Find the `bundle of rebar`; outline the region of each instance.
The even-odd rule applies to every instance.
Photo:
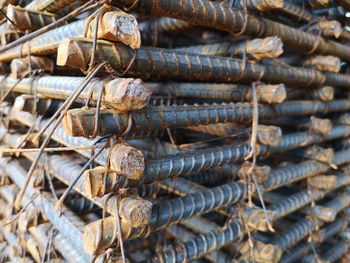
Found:
[[[110,262],[148,262],[152,263],[213,262],[267,263],[288,262],[350,262],[350,68],[350,0],[98,0],[11,0],[0,3],[0,262]]]

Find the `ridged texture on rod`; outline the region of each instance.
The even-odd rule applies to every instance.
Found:
[[[188,195],[159,203],[154,204],[152,211],[151,226],[152,230],[154,231],[164,227],[169,224],[176,222],[180,220],[189,218],[195,215],[199,215],[210,211],[215,208],[218,208],[224,205],[237,202],[243,196],[243,187],[234,182],[230,182],[230,183],[208,189]]]
[[[57,228],[64,236],[71,241],[79,251],[84,251],[82,240],[82,235],[84,224],[79,217],[67,209],[64,209],[64,216],[59,216],[55,210],[54,205],[55,200],[53,198],[43,197],[40,199],[35,199],[34,202],[36,204],[40,207],[43,206],[44,210],[47,217]],[[11,178],[18,186],[22,187],[24,183],[24,179],[26,172],[17,162],[12,162],[5,164],[3,159],[0,161],[1,165],[6,167],[6,171]],[[35,191],[29,187],[26,192],[26,196],[30,197],[34,195]],[[84,257],[87,261],[91,257],[86,254],[85,253]]]
[[[302,31],[270,20],[265,18],[256,17],[251,15],[246,16],[243,12],[227,7],[223,6],[219,3],[215,3],[205,0],[190,0],[174,2],[170,0],[114,0],[114,3],[126,6],[132,6],[140,10],[144,10],[153,14],[181,19],[192,24],[205,26],[230,32],[236,34],[241,32],[254,37],[261,37],[276,36],[280,37],[285,45],[295,47],[307,52],[323,53],[335,56],[345,60],[350,60],[350,48],[335,42],[318,37],[318,36],[309,34]]]
[[[190,260],[198,258],[209,252],[216,250],[221,247],[230,242],[237,240],[241,237],[241,226],[237,222],[233,222],[228,224],[221,229],[202,234],[197,237],[182,244],[177,247],[173,248],[168,248],[163,252],[158,254],[151,262],[181,262]]]
[[[236,82],[240,80],[259,81],[265,81],[269,83],[282,83],[294,85],[329,85],[334,86],[347,87],[350,82],[350,76],[342,74],[328,73],[329,80],[319,71],[303,68],[294,68],[287,66],[263,65],[247,62],[245,66],[243,61],[239,59],[190,54],[179,52],[173,50],[147,47],[142,47],[136,52],[130,48],[122,44],[100,41],[97,45],[98,52],[95,60],[99,62],[107,61],[114,70],[122,74],[128,68],[128,75],[141,77],[144,80],[151,78],[167,78],[194,81],[225,82]],[[87,70],[88,66],[88,62],[91,58],[92,42],[88,40],[66,40],[59,45],[57,63],[57,65],[83,69]]]
[[[157,130],[163,128],[175,128],[204,125],[240,121],[240,122],[252,120],[253,111],[253,105],[249,103],[233,103],[223,104],[185,105],[161,106],[150,106],[144,109],[132,112],[131,116],[132,120],[132,124],[129,132],[133,132],[146,129],[149,130]],[[325,113],[350,110],[350,102],[347,100],[335,100],[330,102],[294,101],[273,105],[260,105],[259,110],[259,118],[263,119],[275,117],[309,115],[317,113]],[[71,109],[67,114],[63,120],[66,132],[72,136],[79,136],[88,137],[92,135],[95,127],[95,109]],[[98,133],[101,137],[112,133],[120,135],[130,126],[128,114],[113,114],[107,111],[101,111],[101,114],[98,129]],[[84,126],[84,130],[80,128]]]

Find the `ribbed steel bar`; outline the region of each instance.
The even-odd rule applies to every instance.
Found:
[[[121,135],[128,128],[130,132],[134,132],[145,129],[150,130],[157,130],[163,128],[175,128],[204,125],[219,123],[248,121],[252,119],[253,111],[253,105],[250,103],[223,103],[218,104],[158,106],[150,106],[141,110],[133,111],[130,115],[126,113],[114,114],[108,111],[101,111],[100,120],[98,124],[98,135],[102,136],[110,134]],[[350,110],[350,103],[348,100],[335,100],[330,102],[302,101],[289,101],[274,105],[259,105],[259,119],[287,116],[297,116],[310,115],[318,113],[327,113]],[[73,109],[68,111],[63,120],[64,127],[67,133],[72,136],[78,136],[89,137],[93,135],[95,127],[95,109]],[[132,118],[132,125],[130,125],[129,116]],[[84,129],[80,128],[84,126]]]
[[[65,39],[69,39],[81,37],[92,37],[94,34],[93,30],[96,19],[85,18],[57,28],[42,34],[32,39],[30,42],[26,42],[22,45],[14,47],[0,54],[0,61],[8,62],[15,58],[20,57],[23,51],[29,52],[33,55],[40,55],[55,54],[59,45],[59,43]],[[132,46],[134,48],[140,46],[140,34],[137,27],[137,23],[134,17],[123,12],[119,11],[111,11],[103,14],[99,23],[101,24],[98,33],[98,38],[106,38],[112,41],[121,41]],[[114,27],[113,24],[124,24],[124,26]],[[128,17],[128,20],[123,18]]]
[[[195,83],[185,83],[178,82],[165,85],[161,84],[149,87],[153,94],[166,95],[171,95],[177,97],[218,100],[229,101],[242,101],[243,98],[248,101],[252,100],[253,96],[251,87],[246,85],[228,84],[217,84]],[[287,93],[284,85],[257,85],[257,95],[260,102],[271,103],[281,103],[286,97]]]
[[[48,31],[50,32],[45,33],[38,37],[31,40],[30,45],[27,43],[22,46],[15,47],[11,49],[0,54],[0,61],[9,61],[20,56],[21,50],[28,51],[33,55],[41,55],[54,54],[58,48],[59,42],[66,38],[72,38],[80,36],[83,36],[85,30],[86,24],[86,20],[80,20],[82,21],[77,21],[64,26],[58,28],[53,31]]]
[[[330,239],[341,231],[344,230],[344,226],[346,226],[348,222],[342,218],[340,218],[336,221],[331,223],[326,225],[326,226],[315,233],[313,233],[313,240],[316,236],[317,237],[316,242],[322,242],[326,241]],[[280,262],[283,263],[290,263],[294,262],[298,260],[306,254],[311,248],[312,244],[309,242],[301,242],[285,252],[284,253],[282,257]]]
[[[78,174],[82,168],[77,162],[66,156],[55,154],[47,156],[47,164],[49,168],[51,174],[56,178],[63,182],[67,185],[71,184],[74,178],[72,175]],[[80,178],[73,188],[76,192],[80,194],[98,206],[103,208],[104,199],[96,197],[92,199],[86,191],[84,186],[84,182],[83,178]],[[20,141],[21,136],[14,134],[5,134],[3,137],[4,144],[5,143],[13,148],[17,146],[17,142]],[[116,206],[117,200],[116,196],[111,196],[108,200],[106,204],[106,209],[108,213],[114,215],[116,211],[115,211],[114,207]],[[23,153],[22,155],[28,159],[28,160],[33,161],[35,157],[35,153]]]
[[[0,233],[2,234],[2,238],[4,238],[5,239],[7,243],[7,247],[10,248],[14,249],[14,248],[18,247],[19,239],[18,235],[14,233],[9,229],[3,226],[3,223],[5,222],[1,222],[0,227]],[[24,248],[28,250],[29,254],[30,255],[35,259],[37,259],[35,253],[32,253],[33,251],[29,249],[28,248],[28,244],[23,244],[25,245]],[[28,242],[31,238],[32,237],[27,235],[24,237],[28,239]],[[16,255],[11,255],[11,254],[8,256],[12,257],[12,261]],[[34,262],[33,260],[32,262]]]
[[[59,231],[53,239],[54,246],[61,254],[66,260],[81,263],[85,262],[86,258],[84,256],[84,252],[83,254],[74,247],[71,242],[68,242],[66,237],[64,237]],[[50,223],[45,223],[36,226],[32,226],[27,230],[30,234],[37,242],[41,244],[43,248],[46,246],[48,239],[47,233],[50,228]],[[15,198],[15,189],[10,186],[2,186],[0,189],[0,194],[10,205]],[[1,224],[0,227],[1,229]]]
[[[86,263],[86,259],[81,253],[81,251],[76,250],[76,249],[61,233],[57,233],[53,239],[54,248],[58,250],[63,257],[69,262]],[[42,242],[44,246],[47,244],[48,240],[47,234],[49,227],[48,225],[38,225],[40,226],[32,227],[28,230],[35,239]]]
[[[97,45],[98,53],[95,60],[99,62],[107,61],[114,70],[120,73],[124,73],[125,69],[128,69],[127,75],[142,77],[143,80],[153,78],[167,78],[193,81],[222,82],[236,82],[240,80],[251,81],[264,81],[270,83],[283,83],[293,85],[328,85],[336,87],[347,87],[350,82],[350,76],[343,74],[328,73],[327,77],[318,71],[305,68],[295,68],[283,65],[278,66],[269,64],[263,65],[249,62],[245,62],[239,59],[209,56],[173,51],[175,50],[147,47],[142,47],[136,51],[122,44],[103,41],[99,41]],[[87,70],[88,66],[88,62],[91,58],[92,44],[91,40],[67,40],[59,44],[57,65]]]
[[[283,250],[290,248],[317,228],[322,227],[324,223],[322,221],[310,219],[302,219],[290,226],[290,228],[286,230],[281,233],[276,235],[272,238],[271,243],[272,244],[282,249]],[[340,212],[341,211],[337,209],[336,214]],[[344,206],[340,208],[343,210]]]
[[[217,166],[227,163],[242,161],[249,151],[249,146],[238,147],[224,146],[208,150],[199,151],[192,153],[174,155],[167,158],[155,160],[149,160],[146,164],[145,169],[142,175],[139,183],[147,183],[166,178],[189,174]],[[276,175],[268,179],[264,185],[264,189],[272,188],[273,185],[280,186],[290,181],[301,179],[321,171],[325,171],[329,169],[329,165],[311,161],[300,164],[294,172],[293,170],[294,166],[289,166],[284,169],[282,168],[278,169],[273,173]],[[344,163],[349,160],[350,156],[349,152],[347,150],[348,158],[343,160]],[[260,153],[263,153],[263,149]]]
[[[338,213],[350,205],[350,195],[347,191],[343,193],[338,193],[334,198],[327,202],[321,205],[317,205],[317,206],[313,208],[313,212],[316,217],[321,220],[325,222],[331,222],[335,220]]]
[[[141,180],[137,181],[130,180],[126,182],[124,177],[119,177],[116,187],[121,187],[126,185],[135,186],[145,183],[150,183],[163,178],[190,174],[217,166],[235,162],[243,161],[245,156],[249,153],[250,148],[249,145],[226,145],[228,146],[216,147],[189,153],[183,153],[175,155],[171,155],[155,160],[146,160],[145,169],[142,175]],[[260,145],[258,155],[280,152],[308,145],[338,138],[347,137],[350,133],[350,128],[347,126],[336,126],[326,135],[304,132],[297,133],[283,136],[280,142],[275,146],[270,146]],[[290,169],[294,167],[293,165],[281,170],[276,169],[276,179],[266,181],[265,187],[269,187],[275,184],[282,184],[293,178],[303,178],[317,171],[324,171],[320,169],[328,170],[329,166],[315,161],[307,161],[302,163],[291,173]],[[65,134],[62,128],[56,130],[53,138],[64,145],[71,146],[92,145],[93,141],[81,138],[73,138]],[[29,114],[17,114],[13,111],[10,116],[22,122],[24,121],[29,127],[33,124]],[[347,150],[337,153],[335,159],[338,164],[346,162],[348,157]],[[108,154],[107,150],[104,154],[96,160],[103,166]],[[78,151],[89,158],[90,151]],[[282,178],[287,178],[280,182],[277,176],[281,174],[287,174],[282,176]]]
[[[280,56],[283,52],[283,44],[281,40],[277,37],[270,37],[262,39],[247,40],[242,42],[236,43],[227,42],[210,44],[203,45],[191,46],[180,48],[175,49],[176,51],[180,51],[191,54],[196,54],[216,56],[237,56],[241,57],[245,55],[255,60],[260,60],[268,58],[276,58]]]
[[[350,51],[349,47],[306,33],[302,31],[267,19],[245,14],[232,8],[224,6],[220,4],[205,0],[190,0],[174,2],[170,0],[126,0],[113,0],[115,4],[127,7],[131,6],[136,8],[156,15],[172,17],[187,21],[192,24],[205,26],[230,32],[234,34],[241,33],[249,35],[254,37],[261,36],[265,37],[270,36],[279,36],[285,45],[295,47],[307,52],[323,53],[335,56],[345,60],[350,60]]]
[[[283,7],[283,8],[277,10],[289,16],[298,20],[299,21],[307,22],[308,23],[318,20],[319,18],[308,11],[305,7],[301,7],[298,5],[287,2],[284,2]]]
[[[296,223],[290,226],[290,228],[275,236],[273,238],[271,243],[276,246],[277,246],[283,250],[285,250],[291,247],[297,243],[299,241],[305,237],[312,231],[316,229],[317,225],[316,221],[311,221],[306,219],[302,219]]]
[[[270,210],[274,211],[274,220],[278,219],[291,213],[312,202],[322,198],[325,194],[323,192],[315,190],[304,190],[289,196],[276,203],[275,203],[268,207],[268,210]]]
[[[106,82],[96,78],[91,81],[78,97],[76,101],[80,103],[85,103],[87,99],[90,99],[91,104],[94,105],[98,99],[99,95],[103,89],[101,101],[101,105],[105,106],[111,109],[122,111],[141,108],[147,105],[150,98],[151,92],[140,79],[124,78],[114,78],[113,80]],[[24,78],[19,81],[11,77],[0,76],[0,81],[5,92],[10,89],[14,92],[21,93],[32,94],[35,89],[37,94],[46,98],[65,100],[72,93],[80,86],[84,79],[83,77],[51,76],[45,76],[37,77],[34,79],[28,78]]]
[[[167,248],[164,252],[159,253],[151,260],[148,262],[181,262],[190,260],[198,258],[208,253],[218,249],[223,246],[230,242],[237,240],[241,237],[242,233],[241,226],[235,221],[231,223],[226,225],[222,228],[218,228],[216,231],[212,231],[198,236],[176,247],[171,247]]]
[[[183,227],[178,225],[173,225],[175,226],[171,226],[166,229],[167,233],[168,233],[173,236],[178,240],[183,243],[187,242],[190,240],[195,238],[196,236],[195,234]],[[221,263],[227,263],[232,262],[233,258],[228,255],[224,252],[220,251],[213,251],[213,252],[209,254],[205,254],[203,257],[207,259],[212,262]]]
[[[348,224],[348,220],[342,217],[340,218],[339,218],[335,221],[324,226],[323,228],[312,234],[312,239],[316,242],[321,243],[328,240],[335,235],[341,231],[345,230]]]
[[[234,182],[230,182],[216,187],[206,189],[199,192],[195,192],[185,196],[154,204],[152,211],[151,228],[154,231],[179,220],[189,218],[195,215],[200,215],[208,212],[215,208],[219,208],[225,205],[234,203],[243,197],[243,187]]]
[[[44,13],[36,11],[32,11],[22,8],[18,6],[9,5],[7,8],[7,12],[6,13],[9,19],[15,24],[16,24],[16,28],[22,31],[29,30],[35,31],[36,30],[47,25],[56,21],[56,17],[53,15],[48,13]]]
[[[151,19],[153,20],[142,22],[144,23],[140,23],[140,27],[141,31],[143,31],[148,34],[163,33],[167,33],[180,32],[188,29],[192,27],[192,25],[187,22],[181,20],[165,17],[160,17],[162,18]]]
[[[325,172],[329,169],[329,165],[315,161],[305,161],[305,162],[294,164],[284,167],[278,168],[272,171],[271,175],[263,184],[265,189],[273,189],[289,183],[298,180],[302,179],[308,176],[316,175],[319,173]]]
[[[306,161],[298,164],[294,164],[272,170],[269,177],[263,184],[264,189],[269,190],[279,187],[284,185],[304,178],[308,176],[316,175],[320,173],[325,172],[331,167],[327,164],[315,161]],[[337,152],[334,155],[332,163],[336,165],[339,165],[347,163],[350,161],[350,149],[345,149],[345,150]],[[344,178],[343,181],[339,179],[339,186],[345,181],[346,182],[348,178]]]
[[[273,204],[267,208],[270,211],[274,211],[271,220],[272,222],[303,207],[324,197],[326,194],[335,189],[345,185],[350,180],[339,180],[338,184],[332,187],[332,190],[326,191],[320,191],[315,189],[305,190],[299,192],[295,194],[289,196]],[[173,179],[169,179],[159,182],[161,188],[165,189],[169,192],[174,193],[181,196],[198,191],[201,191],[206,188],[193,182],[188,181],[181,178],[175,178]],[[306,176],[310,176],[310,172],[305,171]],[[332,205],[335,201],[333,199]],[[326,168],[327,171],[330,168]],[[271,174],[274,172],[272,170]],[[345,176],[348,178],[350,176]]]
[[[67,209],[63,208],[64,216],[59,216],[55,210],[55,202],[53,198],[49,197],[42,193],[40,198],[35,199],[33,202],[38,206],[43,208],[45,212],[45,215],[51,222],[66,238],[70,240],[79,251],[84,251],[82,235],[84,224],[76,215]],[[17,161],[11,161],[6,163],[5,159],[0,159],[0,164],[4,167],[6,172],[10,177],[19,187],[23,187],[26,171],[21,167]],[[29,200],[36,192],[33,188],[29,187],[24,195],[29,198]],[[86,262],[90,260],[90,256],[86,254],[82,253]]]
[[[182,220],[190,218],[194,216],[210,212],[215,208],[219,208],[225,205],[234,203],[241,199],[244,191],[243,187],[234,182],[225,184],[181,197],[168,200],[153,204],[150,224],[146,229],[145,227],[122,229],[122,233],[124,240],[147,236],[152,232],[156,231]],[[101,252],[106,250],[111,244],[112,233],[115,220],[113,216],[111,216],[104,219],[96,221],[87,225],[84,234],[84,242],[85,248],[88,253],[92,253],[96,251]],[[97,238],[95,234],[98,228],[102,223],[104,232],[98,243]]]
[[[326,262],[335,262],[341,258],[345,253],[347,253],[350,247],[350,244],[346,242],[338,242],[335,244],[328,250],[324,253],[322,253],[321,259]]]

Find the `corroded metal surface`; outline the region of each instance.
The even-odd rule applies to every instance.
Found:
[[[179,263],[186,262],[244,263],[313,262],[349,262],[350,246],[349,216],[350,212],[350,109],[349,94],[350,78],[348,64],[350,60],[347,1],[328,0],[248,0],[234,1],[188,0],[36,1],[0,1],[1,15],[8,14],[0,23],[0,195],[0,262],[94,262],[98,263],[129,262]]]

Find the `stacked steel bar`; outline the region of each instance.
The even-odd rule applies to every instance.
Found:
[[[34,0],[30,1],[2,1],[1,7],[3,19],[0,23],[0,262],[247,262],[349,262],[350,249],[350,106],[349,97],[350,75],[347,66],[350,60],[348,13],[350,5],[346,1],[302,0],[252,0],[232,1],[210,0],[118,0],[108,1]]]

